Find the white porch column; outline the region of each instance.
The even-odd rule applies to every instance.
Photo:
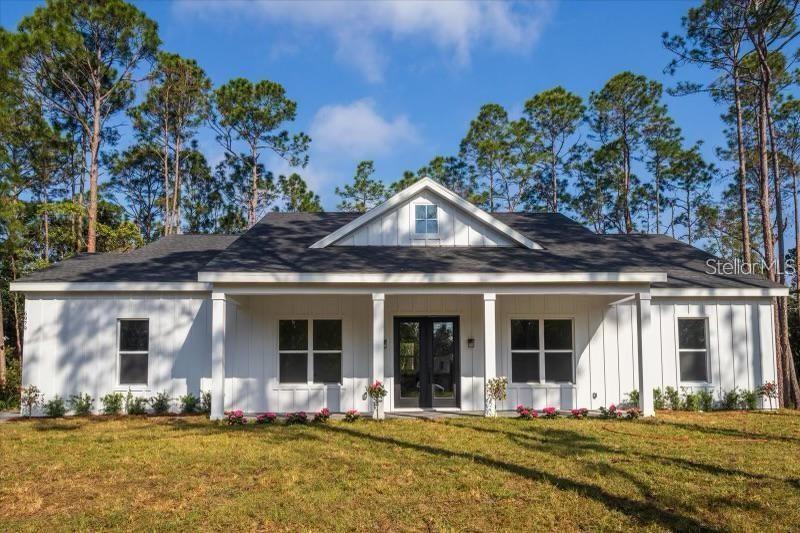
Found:
[[[384,315],[385,303],[385,295],[382,293],[372,293],[373,309],[373,324],[372,339],[373,343],[372,356],[372,370],[371,383],[379,381],[385,384],[384,359],[385,321]],[[384,419],[385,399],[376,411],[372,405],[370,406],[376,419]]]
[[[656,342],[658,338],[654,333],[653,329],[651,311],[651,296],[649,292],[640,292],[636,294],[637,310],[638,336],[639,396],[639,405],[643,416],[654,416],[653,385],[653,366],[656,362],[656,354],[658,350],[658,346]]]
[[[484,350],[485,354],[484,377],[484,410],[485,416],[496,416],[496,405],[488,398],[488,384],[490,380],[496,377],[496,297],[496,293],[484,293]]]
[[[225,354],[226,303],[226,295],[222,292],[212,292],[212,315],[211,348],[212,370],[211,413],[209,417],[213,420],[223,419],[224,415]]]

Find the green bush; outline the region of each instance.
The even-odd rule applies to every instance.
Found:
[[[666,408],[666,405],[663,393],[661,388],[654,388],[653,393],[654,409],[662,410]]]
[[[0,385],[0,410],[17,410],[20,406],[20,397],[21,375],[18,358],[12,357],[11,349],[9,347],[6,351],[7,370],[6,368],[6,381],[4,385]]]
[[[62,397],[56,394],[54,397],[45,403],[44,408],[45,415],[49,417],[59,418],[64,416],[66,412],[65,403]]]
[[[706,389],[702,389],[697,392],[697,396],[699,400],[701,410],[708,412],[712,410],[714,401],[713,394],[710,390]]]
[[[740,392],[740,405],[742,409],[751,410],[757,409],[758,398],[758,394],[756,391],[752,391],[745,389]]]
[[[667,386],[664,393],[667,404],[670,409],[675,410],[679,410],[682,404],[679,392],[673,387]]]
[[[629,407],[635,407],[639,405],[640,401],[639,391],[635,389],[626,395],[626,399],[624,404]]]
[[[681,404],[682,409],[688,411],[698,411],[700,408],[700,402],[699,398],[696,393],[690,391],[683,387],[681,388],[683,396]]]
[[[201,391],[201,404],[200,411],[207,414],[211,412],[211,391]]]
[[[191,393],[185,395],[180,397],[181,408],[181,412],[185,414],[191,414],[197,412],[200,406],[201,399]]]
[[[113,393],[108,393],[101,398],[101,402],[103,406],[102,410],[104,415],[119,415],[121,412],[123,407],[123,403],[125,399],[122,393],[115,392]]]
[[[125,401],[125,412],[129,415],[145,415],[148,402],[148,399],[134,396],[129,388]]]
[[[33,410],[40,405],[41,405],[44,397],[39,388],[34,385],[30,385],[20,390],[20,403],[24,411],[28,417],[32,416]]]
[[[150,399],[150,404],[155,414],[165,414],[170,411],[172,399],[170,395],[167,392],[163,391]]]
[[[738,389],[738,387],[734,387],[733,389],[724,393],[722,400],[722,405],[724,409],[729,410],[735,410],[739,407],[741,399],[741,395]]]
[[[76,394],[71,396],[70,397],[69,401],[70,409],[77,415],[86,416],[92,413],[94,399],[88,394]]]

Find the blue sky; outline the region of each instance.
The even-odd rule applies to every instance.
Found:
[[[407,169],[415,170],[436,155],[453,155],[480,105],[495,101],[517,115],[526,99],[540,91],[560,84],[585,98],[619,71],[630,70],[671,85],[679,79],[702,80],[708,74],[689,68],[672,77],[662,73],[671,56],[660,44],[662,31],[680,31],[680,17],[696,2],[676,1],[549,1],[540,3],[384,2],[292,2],[189,0],[174,2],[154,0],[135,3],[159,24],[164,49],[196,59],[217,86],[234,77],[275,80],[285,86],[290,97],[298,102],[298,117],[291,130],[308,132],[312,137],[309,168],[300,172],[321,196],[326,210],[336,207],[335,187],[350,180],[358,160],[374,159],[378,177],[391,183]],[[722,143],[721,111],[706,95],[664,99],[689,142],[704,139],[706,154],[712,159],[714,147]],[[11,30],[38,2],[19,0],[0,0],[0,25]],[[223,154],[208,131],[199,134],[202,147],[213,165]],[[281,161],[267,160],[268,168],[279,174],[288,170]],[[123,125],[123,137],[131,131]]]

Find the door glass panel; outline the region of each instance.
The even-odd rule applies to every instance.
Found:
[[[418,398],[420,394],[420,323],[415,321],[404,321],[399,323],[398,333],[399,341],[400,393],[401,397],[406,398]]]
[[[454,326],[453,321],[432,321],[432,391],[434,399],[451,399],[455,397],[455,382],[456,378]]]

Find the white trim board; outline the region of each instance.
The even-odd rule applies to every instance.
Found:
[[[151,292],[209,292],[212,288],[211,283],[193,282],[45,282],[24,281],[20,282],[11,282],[10,291],[21,292]]]
[[[381,283],[389,284],[408,283],[594,283],[601,282],[624,283],[650,283],[667,281],[667,273],[659,272],[586,272],[564,273],[390,273],[307,273],[285,272],[200,272],[198,278],[200,282],[255,283]]]
[[[770,288],[749,287],[747,288],[652,288],[650,291],[652,297],[784,297],[789,295],[789,289],[785,287],[783,288],[778,287]]]
[[[543,249],[540,245],[496,218],[437,183],[428,177],[424,177],[418,181],[390,198],[382,204],[377,206],[311,245],[310,248],[323,248],[333,244],[361,227],[411,198],[423,190],[427,189],[449,201],[457,207],[471,215],[485,224],[502,233],[523,246],[530,249]]]

